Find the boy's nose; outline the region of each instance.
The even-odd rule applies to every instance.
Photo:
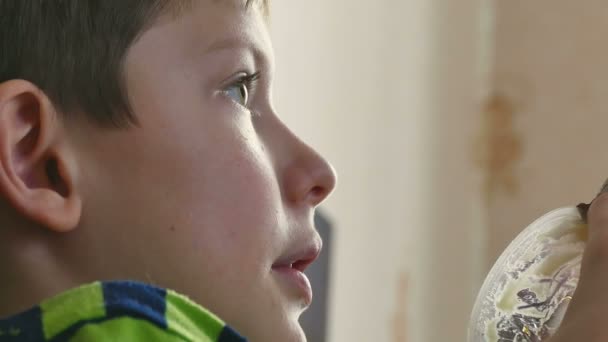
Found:
[[[283,178],[283,189],[286,200],[295,204],[306,204],[312,207],[316,207],[325,200],[334,189],[336,185],[337,179],[336,172],[326,159],[325,159],[309,146],[298,140],[297,143],[297,153],[292,154],[293,157],[284,171]]]
[[[337,180],[337,176],[334,169],[328,161],[312,148],[297,137],[285,126],[281,123],[279,123],[280,128],[275,126],[274,132],[280,136],[280,141],[275,152],[279,153],[279,160],[275,159],[275,162],[282,160],[276,164],[284,199],[293,204],[305,204],[314,207],[318,206],[322,202],[329,196],[336,186]],[[275,140],[279,137],[275,135]]]

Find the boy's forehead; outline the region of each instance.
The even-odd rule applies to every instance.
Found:
[[[231,48],[250,48],[258,55],[264,55],[268,58],[270,44],[267,29],[267,23],[264,9],[261,7],[265,0],[191,0],[177,12],[167,13],[157,21],[149,31],[166,31],[165,35],[172,35],[165,39],[181,39],[187,41],[187,45],[194,51],[201,53],[215,50]]]

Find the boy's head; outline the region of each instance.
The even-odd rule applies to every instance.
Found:
[[[328,163],[289,131],[275,114],[271,101],[273,66],[272,50],[265,24],[265,1],[217,0],[26,1],[0,0],[0,268],[3,272],[0,288],[0,316],[22,309],[60,291],[94,280],[135,279],[175,289],[203,304],[254,341],[297,340],[303,337],[297,319],[311,298],[296,269],[302,269],[317,256],[321,242],[313,226],[313,210],[333,190],[336,176]]]

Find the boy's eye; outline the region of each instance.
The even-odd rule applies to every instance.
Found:
[[[235,84],[228,87],[225,91],[226,95],[234,101],[242,106],[247,107],[249,99],[249,91],[247,85],[243,83]]]
[[[259,78],[259,72],[254,74],[249,74],[243,75],[225,89],[224,92],[227,96],[237,103],[244,107],[248,107],[249,101],[249,97],[253,90],[255,86],[256,82]]]

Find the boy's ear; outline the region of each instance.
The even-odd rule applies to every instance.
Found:
[[[22,80],[11,80],[0,84],[0,195],[19,213],[25,218],[53,231],[60,232],[68,232],[76,227],[80,219],[82,207],[80,194],[75,190],[78,173],[75,157],[70,147],[54,106],[45,93],[32,83]]]

